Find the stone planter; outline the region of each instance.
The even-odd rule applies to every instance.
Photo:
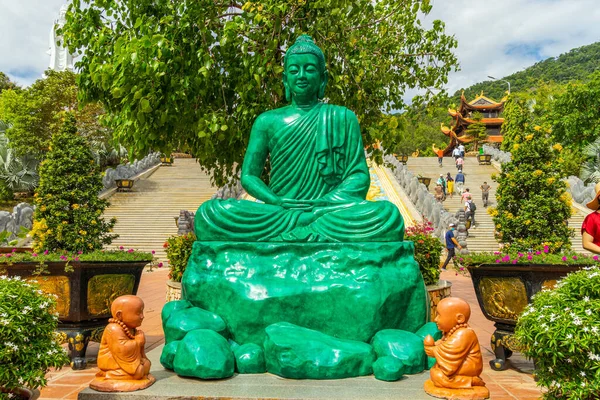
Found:
[[[160,158],[161,164],[165,166],[169,166],[173,164],[174,161],[172,157],[167,157],[165,156]]]
[[[177,282],[170,280],[167,281],[166,298],[166,302],[168,302],[176,300],[181,300],[182,296],[181,282]]]
[[[428,285],[427,287],[429,310],[430,308],[429,321],[434,321],[437,311],[437,306],[441,300],[447,297],[451,297],[451,291],[452,283],[448,281],[444,280],[439,280],[437,284],[433,285]]]
[[[490,165],[491,163],[492,155],[488,154],[478,154],[477,157],[479,165]]]
[[[490,361],[490,365],[493,370],[503,370],[507,369],[506,360],[511,356],[513,351],[520,350],[514,340],[514,330],[519,315],[531,301],[533,295],[545,288],[553,288],[557,281],[571,272],[575,272],[582,268],[581,266],[551,265],[541,265],[537,264],[523,265],[485,264],[478,266],[467,266],[472,280],[479,305],[486,318],[494,322],[496,330],[491,337],[491,346],[495,353],[496,359]]]
[[[0,393],[8,393],[10,397],[11,393],[13,398],[17,400],[34,400],[38,399],[40,395],[40,391],[37,389],[31,389],[24,387],[22,387],[12,391],[9,391],[0,386]]]
[[[117,191],[130,191],[134,185],[135,181],[131,179],[116,179],[115,182],[117,189]]]
[[[425,177],[418,177],[418,181],[426,186],[427,190],[428,189],[431,181],[431,178]]]
[[[59,315],[59,322],[58,329],[64,342],[68,342],[71,359],[71,368],[76,369],[84,369],[86,365],[85,355],[89,340],[99,342],[110,317],[110,306],[113,300],[122,295],[137,293],[143,269],[149,262],[143,261],[99,262],[83,262],[69,261],[70,272],[65,271],[66,262],[45,262],[48,274],[34,276],[35,271],[39,267],[39,263],[31,262],[22,262],[1,265],[9,276],[19,276],[24,279],[37,281],[43,291],[57,295],[57,311]]]
[[[396,156],[397,160],[401,162],[402,164],[406,165],[408,160],[408,155],[400,155]]]

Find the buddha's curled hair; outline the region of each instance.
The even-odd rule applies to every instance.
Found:
[[[284,65],[287,69],[287,64],[288,56],[295,54],[311,54],[317,57],[319,65],[319,69],[322,74],[325,70],[325,59],[324,54],[321,49],[317,46],[311,36],[303,34],[297,38],[295,42],[287,51],[285,56]]]

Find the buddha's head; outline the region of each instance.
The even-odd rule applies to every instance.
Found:
[[[123,295],[114,300],[111,306],[111,313],[114,318],[123,322],[128,328],[133,329],[141,326],[144,316],[143,312],[144,308],[144,304],[141,298],[133,295]]]
[[[459,324],[467,323],[470,317],[471,312],[469,304],[461,298],[453,297],[449,297],[440,301],[437,307],[437,314],[435,321],[440,331],[444,332],[448,332],[454,327]]]
[[[309,100],[323,99],[328,76],[325,66],[325,58],[321,49],[316,45],[311,37],[307,35],[301,35],[291,47],[287,50],[284,61],[284,67],[283,80],[286,96],[286,100],[291,101],[293,97],[302,102]]]

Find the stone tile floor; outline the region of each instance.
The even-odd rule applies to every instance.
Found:
[[[449,280],[453,283],[452,294],[465,299],[471,304],[472,312],[470,324],[478,334],[484,359],[484,370],[482,377],[487,384],[493,400],[532,400],[541,398],[541,391],[536,386],[532,376],[533,364],[517,354],[512,356],[509,370],[498,372],[490,369],[488,362],[494,358],[490,345],[490,337],[494,330],[493,324],[484,317],[478,305],[470,278],[459,275],[450,270],[442,273],[441,279]],[[160,318],[160,313],[165,300],[165,293],[168,270],[155,270],[154,272],[143,274],[138,295],[144,299],[145,305],[145,318],[142,328],[146,335],[148,352],[164,342],[164,338]],[[68,367],[48,373],[49,384],[41,392],[40,400],[55,399],[76,399],[79,392],[86,387],[93,378],[97,370],[95,363],[98,347],[98,343],[91,343],[88,348],[88,369],[81,371],[74,371]]]

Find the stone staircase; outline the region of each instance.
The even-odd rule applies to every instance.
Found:
[[[492,174],[498,174],[498,170],[493,165],[479,165],[476,158],[467,156],[465,160],[463,172],[465,176],[465,188],[469,188],[477,208],[475,215],[476,225],[469,230],[469,236],[467,240],[468,247],[471,252],[485,252],[496,251],[499,247],[494,237],[494,225],[491,217],[483,206],[481,195],[480,185],[485,181],[491,186],[488,205],[496,205],[495,196],[497,185],[491,178]],[[452,157],[445,157],[441,169],[435,157],[410,157],[407,166],[413,174],[432,178],[428,189],[432,194],[435,187],[435,182],[442,172],[445,176],[448,171],[455,178],[457,171]],[[582,249],[580,229],[585,214],[580,210],[574,207],[572,216],[569,220],[569,226],[575,229],[575,235],[572,239],[572,249],[579,252],[591,254]],[[463,208],[465,204],[460,204],[460,197],[455,193],[452,199],[449,195],[443,205],[450,213],[455,213],[459,208]]]
[[[113,231],[121,236],[108,247],[112,249],[122,246],[126,249],[131,248],[142,251],[156,251],[156,256],[162,261],[166,260],[163,244],[168,237],[177,234],[177,228],[175,218],[179,216],[180,210],[187,210],[195,212],[199,205],[210,198],[217,189],[211,186],[209,176],[202,171],[194,159],[176,159],[172,166],[161,166],[149,177],[136,182],[131,192],[118,192],[109,198],[111,205],[106,209],[104,214],[107,218],[116,217],[118,221]]]

